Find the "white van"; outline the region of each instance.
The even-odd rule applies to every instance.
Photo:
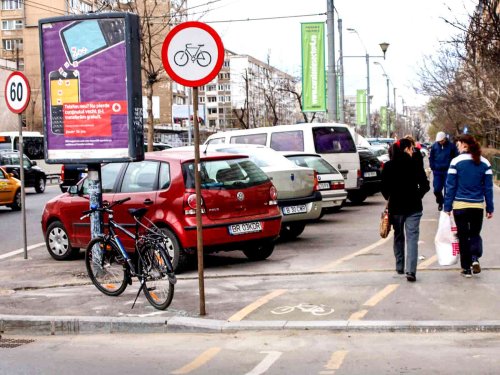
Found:
[[[293,125],[277,125],[277,126],[219,132],[208,137],[205,144],[228,143],[257,144],[264,145],[279,151],[302,151],[319,154],[343,174],[345,181],[345,188],[348,192],[359,188],[361,183],[360,159],[357,150],[351,131],[347,125],[335,123],[304,123]]]

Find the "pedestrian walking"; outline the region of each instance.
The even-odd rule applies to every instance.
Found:
[[[443,203],[444,199],[443,190],[445,187],[447,173],[451,160],[458,155],[458,151],[455,145],[447,139],[446,134],[442,131],[437,133],[436,137],[436,141],[432,146],[430,151],[429,160],[430,167],[433,173],[433,189],[439,211],[443,210]]]
[[[406,273],[406,277],[409,282],[415,282],[418,257],[419,228],[423,211],[422,198],[430,189],[429,183],[422,165],[418,158],[413,158],[414,149],[411,141],[407,139],[400,139],[398,143],[392,146],[392,158],[384,166],[382,173],[382,194],[388,202],[390,221],[394,229],[394,238],[393,247],[397,273],[402,275]],[[405,261],[405,239],[406,241],[406,264]]]
[[[487,159],[481,156],[481,147],[474,137],[468,134],[460,135],[457,142],[460,155],[452,159],[448,172],[446,182],[446,190],[444,204],[444,212],[450,214],[452,210],[456,224],[460,250],[461,274],[466,277],[471,278],[473,273],[481,273],[479,259],[482,255],[483,251],[482,239],[480,235],[483,221],[484,210],[486,210],[486,218],[490,219],[493,215],[494,210],[493,195],[493,175],[490,163]]]

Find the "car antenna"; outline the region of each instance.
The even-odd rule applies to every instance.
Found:
[[[205,149],[203,153],[206,155],[207,154],[207,150],[209,145],[208,141],[207,143]]]

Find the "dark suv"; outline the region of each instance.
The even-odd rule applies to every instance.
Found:
[[[25,154],[23,157],[25,187],[34,187],[37,193],[43,193],[45,190],[47,177],[45,172],[39,167],[37,165],[36,161],[31,161]],[[16,150],[0,150],[0,166],[2,166],[7,173],[12,173],[14,178],[20,179],[20,153]]]
[[[361,175],[362,180],[360,189],[348,192],[348,198],[351,202],[356,204],[361,203],[369,196],[381,191],[381,179],[382,167],[383,165],[373,152],[367,148],[358,147],[358,152],[360,157]]]

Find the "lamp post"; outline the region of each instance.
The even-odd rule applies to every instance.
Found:
[[[387,136],[388,137],[390,137],[391,132],[390,127],[390,118],[389,114],[390,102],[390,90],[389,88],[390,78],[386,72],[382,64],[378,62],[374,62],[375,65],[377,65],[381,67],[383,71],[383,75],[386,77],[387,91],[386,113]]]
[[[342,56],[345,58],[350,57],[365,58],[366,62],[367,76],[366,74],[367,82],[367,96],[366,100],[367,106],[367,116],[366,120],[367,130],[367,136],[370,137],[371,135],[371,129],[370,98],[370,73],[369,66],[370,58],[384,58],[385,60],[385,55],[387,50],[389,46],[389,43],[380,43],[379,45],[383,53],[383,56],[370,56],[359,34],[356,29],[352,28],[347,28],[347,31],[351,32],[356,34],[363,47],[365,50],[365,56]]]

